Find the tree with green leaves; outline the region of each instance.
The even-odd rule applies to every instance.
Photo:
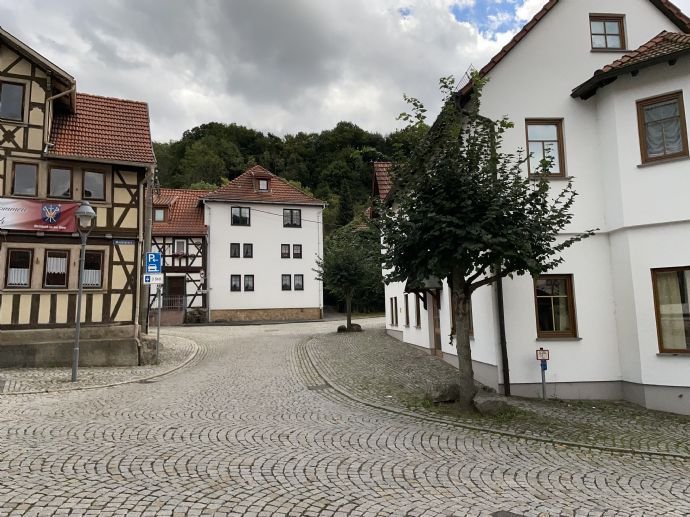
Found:
[[[451,292],[451,305],[456,317],[455,338],[459,363],[460,407],[471,411],[476,390],[474,382],[470,344],[470,305],[473,292],[508,276],[530,274],[536,277],[563,262],[561,252],[594,232],[565,237],[560,234],[572,219],[571,209],[576,195],[571,181],[559,192],[553,192],[548,177],[550,160],[544,160],[535,178],[526,177],[523,165],[528,158],[519,150],[514,153],[503,153],[501,146],[503,134],[514,126],[506,119],[492,120],[480,115],[481,93],[486,80],[474,75],[474,99],[464,104],[453,94],[454,84],[450,77],[442,79],[441,84],[446,95],[441,113],[409,160],[395,167],[395,205],[381,208],[379,222],[384,244],[383,263],[387,282],[406,282],[409,288],[419,288],[429,278],[447,279]],[[424,124],[424,107],[415,99],[409,99],[413,112],[406,118],[412,126]]]
[[[371,227],[357,222],[353,222],[333,232],[325,241],[323,258],[317,259],[317,279],[323,282],[325,290],[346,304],[347,314],[347,329],[352,329],[352,301],[370,299],[374,296],[383,297],[383,280],[381,270],[380,236],[378,231]]]

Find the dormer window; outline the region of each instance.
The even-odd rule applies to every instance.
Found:
[[[592,50],[624,50],[626,46],[624,27],[624,15],[600,14],[590,14],[590,22],[591,46]]]
[[[154,222],[164,222],[166,217],[166,212],[165,208],[155,208],[154,211]]]
[[[0,118],[4,119],[20,121],[23,120],[24,88],[26,87],[22,84],[1,81],[0,84]]]
[[[258,182],[258,190],[261,191],[268,191],[268,189],[269,181],[266,179],[259,179]]]

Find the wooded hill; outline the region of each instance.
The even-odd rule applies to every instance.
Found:
[[[422,127],[406,128],[385,136],[368,132],[349,122],[340,122],[332,129],[316,133],[289,134],[282,137],[254,130],[240,125],[213,122],[185,131],[181,140],[154,144],[161,186],[173,188],[213,188],[235,178],[251,165],[259,164],[276,174],[292,182],[328,203],[324,216],[325,233],[329,233],[338,227],[346,224],[368,206],[371,190],[372,161],[396,161],[406,158],[426,128]]]

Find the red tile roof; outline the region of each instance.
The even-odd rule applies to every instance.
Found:
[[[70,114],[55,113],[50,141],[53,145],[48,155],[66,158],[79,158],[109,162],[119,162],[139,164],[155,164],[155,159],[151,139],[148,108],[146,103],[78,93],[76,97],[76,105],[75,112]]]
[[[571,96],[586,99],[595,94],[598,88],[605,86],[616,79],[620,75],[662,62],[670,61],[690,52],[690,35],[664,31],[662,32],[635,50],[627,53],[620,58],[605,66],[601,70],[597,70],[592,77],[572,90]]]
[[[373,176],[373,195],[379,197],[382,202],[388,197],[392,187],[391,170],[392,166],[392,162],[373,162],[374,175]]]
[[[204,210],[200,200],[210,192],[206,190],[180,189],[173,189],[161,188],[159,194],[154,196],[154,207],[163,207],[167,208],[166,222],[154,222],[152,232],[153,236],[198,236],[207,234],[204,222]]]
[[[482,77],[487,75],[536,25],[540,21],[555,7],[559,0],[549,0],[545,4],[534,16],[530,21],[526,23],[517,34],[478,72]],[[690,33],[690,18],[685,15],[680,9],[669,0],[649,0],[656,7],[673,23],[684,33]],[[458,93],[459,97],[463,99],[472,92],[473,86],[471,80],[461,88]]]
[[[241,175],[222,187],[208,194],[204,199],[210,200],[261,203],[309,205],[324,206],[324,202],[302,191],[259,165],[255,165]],[[256,178],[269,179],[269,190],[265,192],[259,191]]]

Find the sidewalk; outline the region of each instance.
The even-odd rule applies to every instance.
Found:
[[[65,391],[75,389],[87,389],[140,381],[153,377],[162,375],[183,365],[190,361],[196,353],[198,347],[193,341],[179,337],[165,335],[161,336],[160,361],[158,365],[153,365],[126,367],[79,367],[77,383],[71,383],[71,368],[0,368],[0,395],[6,395],[54,391]]]
[[[405,413],[409,412],[463,425],[531,438],[551,440],[559,442],[573,442],[587,446],[622,449],[684,456],[690,458],[690,417],[652,411],[624,402],[600,401],[547,401],[513,398],[504,399],[512,406],[509,413],[495,417],[459,414],[449,405],[434,406],[427,401],[426,396],[434,385],[452,382],[457,374],[456,368],[420,349],[400,342],[386,335],[384,329],[379,325],[359,334],[329,334],[312,339],[307,345],[307,350],[315,367],[332,384],[353,397],[369,404]]]

